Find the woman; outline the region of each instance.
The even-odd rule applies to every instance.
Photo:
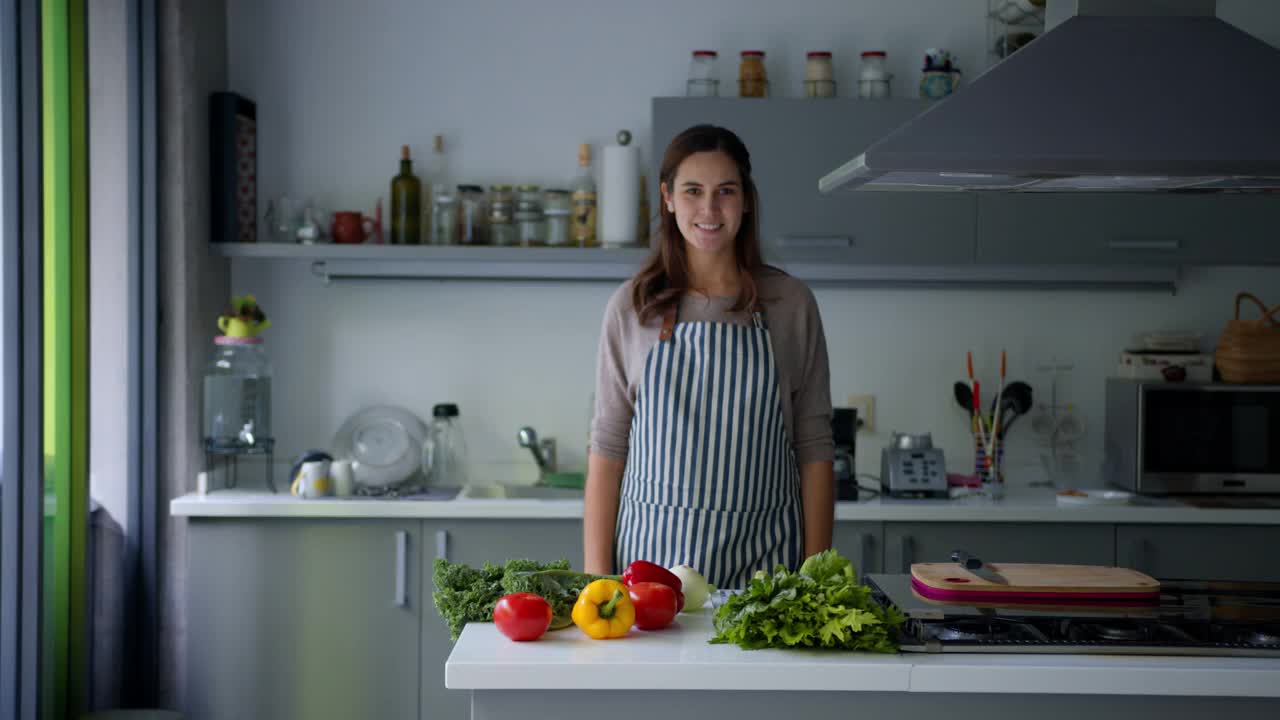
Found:
[[[828,357],[820,318],[812,293],[799,281],[763,263],[758,238],[759,204],[745,145],[725,128],[703,125],[687,129],[669,144],[661,169],[660,242],[647,264],[612,296],[604,314],[584,511],[584,567],[588,572],[611,573],[636,559],[692,566],[721,588],[745,587],[754,572],[781,564],[795,570],[803,558],[830,546],[834,505]]]

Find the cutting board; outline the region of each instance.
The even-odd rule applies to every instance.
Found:
[[[987,563],[984,568],[1004,578],[1008,584],[1002,584],[986,579],[956,563],[918,563],[911,566],[912,584],[916,592],[929,599],[955,601],[1072,602],[1158,600],[1160,588],[1158,580],[1134,570],[1115,567],[1082,565]]]

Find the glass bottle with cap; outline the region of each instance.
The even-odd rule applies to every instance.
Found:
[[[806,98],[825,98],[836,97],[836,86],[832,63],[832,53],[827,51],[813,51],[806,54],[805,78],[804,84]]]
[[[509,246],[518,244],[514,223],[514,198],[511,185],[490,185],[489,223],[489,243],[496,246]]]
[[[764,51],[754,50],[741,51],[741,59],[739,69],[739,96],[744,97],[753,97],[762,98],[768,96],[768,81],[764,63],[765,57]]]
[[[549,246],[569,246],[571,242],[570,236],[571,212],[572,214],[570,192],[566,189],[546,189],[544,197],[545,243]]]
[[[545,231],[541,192],[539,186],[531,184],[517,186],[517,196],[514,220],[517,232],[518,244],[522,246],[540,246],[545,244]]]
[[[465,485],[467,476],[467,448],[459,418],[458,405],[451,403],[443,403],[433,406],[433,418],[421,451],[422,472],[425,486],[429,488],[457,488]]]
[[[882,51],[867,51],[861,53],[861,63],[859,75],[859,82],[858,97],[866,99],[884,99],[890,97],[890,82],[892,78],[886,68],[886,53]]]
[[[483,188],[478,185],[467,184],[458,186],[458,201],[459,205],[458,218],[457,243],[465,245],[480,245],[486,243],[486,227],[487,223],[485,197]]]
[[[692,56],[688,79],[686,85],[686,96],[694,96],[713,97],[718,96],[717,52],[708,50],[694,50]]]

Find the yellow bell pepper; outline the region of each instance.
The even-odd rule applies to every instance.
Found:
[[[572,611],[572,620],[585,634],[594,639],[607,639],[625,636],[634,623],[635,617],[635,610],[626,587],[621,583],[614,580],[600,579],[590,583],[581,591]]]

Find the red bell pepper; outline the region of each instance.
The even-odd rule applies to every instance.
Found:
[[[641,560],[636,560],[629,565],[621,575],[623,584],[629,587],[636,583],[645,582],[656,582],[672,588],[676,593],[678,604],[678,611],[683,609],[684,599],[681,580],[675,575],[663,567],[652,562]]]

